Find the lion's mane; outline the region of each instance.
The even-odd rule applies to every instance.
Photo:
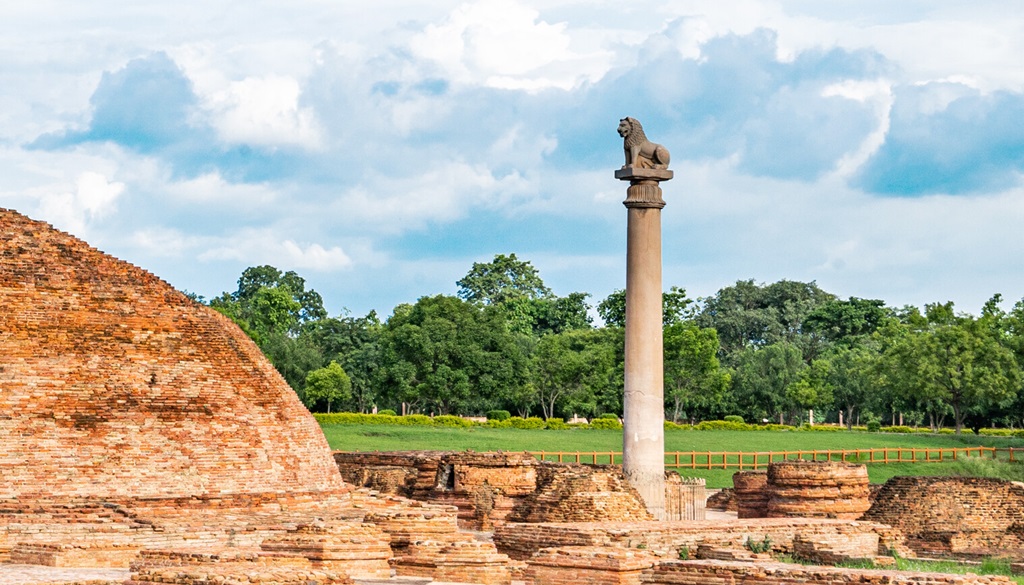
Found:
[[[626,117],[625,119],[631,131],[624,137],[624,146],[628,148],[637,145],[642,144],[648,141],[642,126],[638,120],[631,117]]]

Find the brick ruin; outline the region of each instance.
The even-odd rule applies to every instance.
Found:
[[[349,583],[351,575],[367,578],[411,574],[478,583],[508,583],[508,559],[490,543],[477,542],[457,528],[455,508],[384,496],[344,484],[319,425],[253,342],[226,317],[185,297],[154,275],[103,253],[72,236],[9,210],[0,209],[0,464],[0,562],[67,567],[132,567],[132,583],[250,582],[252,573],[280,583]]]
[[[106,255],[75,238],[12,211],[0,210],[0,469],[0,563],[0,567],[111,567],[128,577],[50,577],[47,584],[240,585],[259,582],[286,585],[369,583],[397,576],[408,579],[505,585],[516,579],[534,585],[573,583],[825,583],[840,570],[771,565],[742,549],[745,539],[770,537],[774,551],[826,560],[866,558],[904,549],[899,532],[876,522],[784,518],[715,522],[653,522],[614,468],[547,465],[524,454],[362,454],[347,468],[332,454],[317,424],[251,340],[224,316],[193,302],[150,273]],[[998,578],[900,576],[891,583],[1005,583]],[[493,542],[459,528],[495,529]],[[837,581],[872,582],[864,573],[846,573]],[[679,481],[681,492],[704,487]],[[685,549],[697,560],[675,561]]]
[[[342,476],[350,483],[427,502],[457,506],[460,527],[472,530],[489,530],[506,522],[573,522],[603,520],[614,521],[648,521],[653,519],[636,492],[623,480],[620,467],[540,462],[528,453],[490,453],[420,451],[416,452],[382,452],[366,453],[336,452],[334,456]]]
[[[1019,561],[1024,560],[1024,484],[995,479],[958,477],[897,477],[891,479],[881,487],[872,506],[864,515],[865,519],[889,524],[901,530],[906,536],[908,546],[917,554],[923,556],[950,556],[966,558],[990,556],[1007,556]]]
[[[858,519],[871,506],[871,491],[866,466],[832,461],[794,461],[770,462],[767,471],[740,471],[733,475],[735,505],[739,518],[788,517]]]

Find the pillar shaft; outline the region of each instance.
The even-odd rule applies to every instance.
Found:
[[[625,169],[616,173],[617,178],[630,181],[625,204],[628,216],[625,333],[625,371],[623,445],[623,469],[626,479],[640,494],[652,514],[659,519],[665,516],[664,467],[664,399],[662,297],[661,208],[665,206],[658,181],[671,179],[671,171]]]

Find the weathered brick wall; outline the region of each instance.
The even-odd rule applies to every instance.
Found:
[[[907,544],[919,555],[948,555],[967,556],[1008,555],[1024,560],[1024,484],[985,478],[945,477],[897,477],[889,480],[877,493],[874,504],[864,515],[864,519],[889,524],[901,530],[907,537]]]
[[[767,517],[808,517],[854,519],[859,518],[870,506],[870,490],[866,466],[832,461],[786,461],[769,464],[767,475],[767,488],[769,492]]]
[[[494,541],[500,551],[517,560],[525,560],[541,549],[554,547],[583,546],[618,547],[632,549],[640,548],[668,558],[675,558],[683,547],[695,552],[700,544],[726,548],[742,548],[748,537],[760,542],[766,535],[770,538],[773,552],[792,553],[794,540],[799,536],[821,543],[831,543],[838,548],[845,541],[859,538],[863,534],[877,534],[877,554],[886,555],[893,551],[906,555],[909,551],[903,546],[900,533],[888,526],[872,522],[826,519],[770,518],[731,521],[641,522],[537,523],[507,523],[494,529]]]
[[[767,483],[768,476],[766,471],[741,471],[733,474],[733,478],[735,507],[738,518],[762,518],[767,517],[770,494]]]
[[[883,583],[893,585],[907,584],[935,585],[1012,585],[1015,581],[1003,576],[952,575],[948,574],[900,572],[799,565],[761,562],[756,563],[708,560],[696,561],[665,561],[644,572],[641,578],[642,583],[650,585],[789,585],[798,583],[810,585],[855,584],[874,585]]]
[[[150,273],[98,251],[78,239],[11,211],[0,210],[0,414],[0,498],[111,496],[158,497],[301,490],[334,490],[343,486],[321,430],[293,392],[247,336],[221,314],[193,302]]]
[[[512,510],[506,519],[512,522],[582,522],[605,521],[641,521],[653,519],[636,490],[626,482],[619,467],[613,466],[592,466],[573,464],[544,463],[537,467],[537,491],[528,496]]]

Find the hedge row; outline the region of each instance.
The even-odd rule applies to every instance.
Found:
[[[562,418],[551,418],[546,421],[538,417],[523,418],[514,416],[501,419],[490,419],[485,422],[475,422],[458,416],[442,415],[431,417],[423,415],[406,415],[346,413],[314,413],[314,418],[322,425],[351,424],[419,426],[461,428],[480,426],[491,428],[543,429],[560,430],[580,428],[585,429],[606,429],[617,430],[623,427],[617,418],[593,418],[589,424],[566,424]],[[845,432],[847,428],[832,425],[802,426],[798,427],[776,424],[750,424],[734,420],[703,421],[694,426],[666,421],[664,427],[666,431],[715,430],[748,431],[759,430],[813,432]],[[1024,438],[1024,429],[980,429],[980,435]],[[880,427],[878,432],[889,433],[931,433],[930,428],[915,428],[904,426]],[[856,432],[868,432],[867,426],[855,426],[851,429]],[[939,429],[939,434],[953,434],[953,429]]]

